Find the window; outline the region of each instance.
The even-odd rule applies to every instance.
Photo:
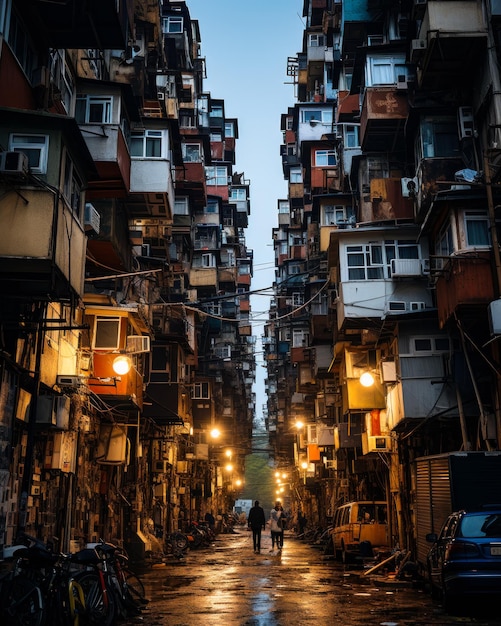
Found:
[[[219,132],[211,132],[210,135],[210,142],[214,143],[215,142],[221,142],[222,140],[222,134]]]
[[[197,382],[199,383],[194,383],[193,388],[193,399],[210,399],[210,389],[209,382]]]
[[[332,123],[332,109],[302,109],[301,112],[301,123],[317,122],[328,123]]]
[[[76,109],[75,114],[76,119],[79,124],[110,124],[112,121],[112,110],[113,100],[112,96],[77,95]]]
[[[459,156],[459,139],[458,135],[457,122],[455,117],[440,117],[432,118],[426,117],[421,121],[420,134],[418,138],[419,143],[417,147],[418,159],[424,158]]]
[[[210,111],[209,116],[213,118],[222,118],[224,115],[223,109],[222,105],[215,105],[215,104],[211,106],[211,110]]]
[[[130,151],[132,157],[147,158],[162,158],[162,147],[163,131],[149,130],[145,130],[143,131],[132,131],[130,135]]]
[[[217,199],[208,199],[206,209],[206,213],[215,214],[219,213],[219,203]]]
[[[205,168],[206,170],[206,179],[207,185],[214,186],[224,186],[228,184],[227,168],[223,166],[209,166]]]
[[[94,336],[94,343],[93,347],[96,349],[115,350],[119,348],[120,330],[120,317],[96,317],[95,321]]]
[[[309,342],[309,332],[301,329],[293,329],[292,334],[292,347],[303,347],[308,346]]]
[[[194,114],[184,111],[180,111],[179,116],[179,124],[181,128],[193,128],[196,126]]]
[[[230,138],[234,138],[235,136],[235,127],[234,122],[225,121],[225,137]]]
[[[296,292],[292,293],[292,306],[294,307],[298,307],[304,304],[304,294],[300,292]]]
[[[29,166],[32,173],[45,174],[47,169],[49,137],[44,135],[12,134],[9,141],[9,148],[11,151],[22,152],[28,157]]]
[[[436,239],[435,246],[435,254],[439,256],[450,256],[454,252],[453,233],[451,223],[448,218],[441,228]]]
[[[80,212],[82,195],[82,184],[77,174],[72,160],[66,151],[65,162],[63,193],[65,198],[68,203],[77,216],[78,218],[80,216]]]
[[[247,200],[247,193],[245,188],[232,188],[230,194],[230,200],[240,201],[244,201]]]
[[[326,45],[325,35],[321,34],[309,34],[308,37],[308,45],[311,47],[322,47]]]
[[[189,215],[189,201],[187,197],[181,198],[176,198],[174,202],[174,215]]]
[[[367,86],[380,85],[390,85],[397,84],[397,75],[407,75],[407,70],[405,64],[405,58],[399,56],[375,55],[368,58],[367,73]]]
[[[186,162],[202,162],[201,148],[200,144],[192,144],[186,143],[182,145],[183,159]]]
[[[368,244],[360,245],[350,245],[346,247],[347,254],[348,280],[371,280],[384,278],[383,247],[381,243],[369,242]]]
[[[303,181],[302,176],[302,172],[301,168],[297,167],[295,167],[290,169],[289,175],[289,179],[290,183],[302,183]]]
[[[61,93],[60,99],[68,115],[72,113],[72,106],[74,90],[74,85],[73,78],[66,61],[65,50],[54,50],[50,52],[50,68],[51,80],[57,87]],[[94,72],[97,74],[101,67],[101,63],[90,60],[92,52],[96,54],[97,59],[100,51],[94,50],[87,50],[87,54],[89,59],[89,64],[95,66]],[[101,78],[98,74],[96,78]]]
[[[323,207],[322,211],[323,215],[323,219],[321,221],[321,226],[338,225],[346,221],[345,214],[345,206],[333,206],[329,205]]]
[[[423,336],[421,337],[412,337],[410,341],[410,348],[411,354],[422,355],[425,353],[448,353],[450,350],[449,338],[444,336]]]
[[[163,19],[163,29],[164,33],[173,34],[178,34],[183,32],[183,17],[170,16]]]
[[[8,35],[8,41],[16,58],[27,76],[30,77],[35,69],[39,64],[37,59],[36,48],[26,32],[25,28],[14,11],[12,11]]]
[[[279,214],[288,214],[290,210],[289,203],[288,201],[284,200],[279,200],[278,205],[278,210]]]
[[[490,245],[490,238],[488,217],[485,212],[465,211],[464,215],[466,236],[466,245],[469,247],[477,247],[481,246],[485,247]]]
[[[359,134],[359,126],[355,125],[344,125],[344,148],[353,148],[360,147]]]
[[[315,150],[315,166],[321,167],[324,166],[335,166],[337,163],[336,155],[334,150]]]

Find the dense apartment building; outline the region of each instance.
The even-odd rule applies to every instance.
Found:
[[[325,525],[343,502],[366,499],[387,500],[392,547],[416,549],[416,528],[435,519],[434,531],[444,519],[440,491],[444,476],[441,459],[453,452],[476,453],[487,458],[498,457],[501,444],[500,291],[501,108],[500,104],[501,4],[495,0],[403,0],[397,3],[380,0],[304,0],[305,30],[301,52],[288,59],[287,72],[295,84],[297,101],[282,117],[283,144],[280,152],[289,195],[278,201],[278,224],[272,231],[276,265],[275,293],[263,339],[267,363],[267,423],[278,466],[292,467],[307,517]],[[438,500],[436,510],[426,502],[427,519],[419,519],[419,486],[426,480]],[[473,474],[480,498],[485,496],[486,474]],[[429,459],[431,471],[420,476],[416,459]]]
[[[204,90],[205,67],[198,21],[192,19],[185,1],[109,0],[89,4],[77,1],[0,0],[0,371],[0,544],[9,545],[20,530],[47,540],[57,536],[61,550],[102,537],[119,541],[139,558],[167,533],[212,510],[215,515],[231,509],[250,442],[254,409],[255,350],[250,321],[250,289],[254,257],[244,238],[250,212],[250,182],[234,170],[238,120],[226,116],[224,102]],[[210,439],[214,428],[219,429],[219,440]],[[230,454],[233,469],[225,469]]]

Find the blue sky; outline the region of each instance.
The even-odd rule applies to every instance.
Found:
[[[271,286],[274,279],[274,256],[272,244],[272,228],[277,226],[277,199],[287,197],[287,186],[283,176],[280,152],[283,137],[280,128],[280,115],[296,102],[294,89],[287,74],[287,58],[301,50],[304,25],[302,14],[303,0],[187,0],[191,17],[198,20],[201,34],[201,55],[206,58],[207,77],[204,84],[205,88],[213,97],[225,100],[225,116],[238,118],[239,136],[236,147],[236,163],[234,171],[245,173],[245,178],[250,181],[251,213],[246,236],[247,246],[254,250],[254,275],[252,283],[252,290]],[[253,331],[257,338],[256,349],[260,350],[260,338],[269,298],[261,296],[252,296]],[[257,355],[256,416],[260,418],[262,404],[266,401],[263,382],[266,373],[262,365],[261,355]]]

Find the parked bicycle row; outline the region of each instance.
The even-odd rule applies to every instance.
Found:
[[[0,575],[0,623],[12,626],[88,626],[111,626],[123,619],[138,615],[147,603],[143,583],[129,568],[128,557],[124,550],[110,543],[100,540],[73,554],[65,554],[54,551],[52,547],[29,535],[20,535],[16,544],[4,552],[4,569]]]

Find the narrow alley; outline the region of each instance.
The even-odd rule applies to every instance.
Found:
[[[363,577],[361,570],[345,570],[343,565],[323,556],[322,552],[298,539],[291,533],[286,537],[282,554],[270,553],[271,544],[268,531],[264,533],[261,554],[253,554],[251,535],[241,526],[234,534],[220,534],[210,548],[189,552],[185,560],[151,568],[141,574],[150,603],[141,616],[127,622],[127,626],[141,623],[147,626],[207,626],[225,624],[248,626],[295,626],[335,624],[341,626],[420,626],[460,624],[474,624],[478,626],[493,626],[500,623],[498,619],[494,620],[488,613],[472,615],[450,616],[445,613],[439,601],[433,600],[426,590],[409,582],[390,582],[383,579]]]

